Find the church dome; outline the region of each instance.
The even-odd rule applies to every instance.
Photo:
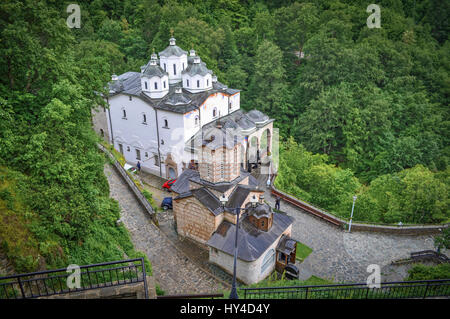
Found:
[[[212,89],[213,85],[212,76],[213,72],[207,68],[205,63],[201,61],[200,56],[194,56],[191,64],[182,72],[182,76],[183,88],[187,90],[192,93],[202,92],[207,90]]]
[[[182,79],[182,72],[188,65],[187,55],[187,51],[182,50],[181,48],[176,45],[176,38],[171,37],[169,41],[169,46],[159,53],[160,61],[159,60],[160,66],[165,72],[168,72],[169,82],[171,84],[179,83]]]
[[[150,62],[145,66],[141,67],[141,88],[143,92],[152,98],[160,98],[164,96],[168,93],[169,89],[169,80],[168,73],[163,70],[157,63],[157,55],[154,53],[152,53]]]

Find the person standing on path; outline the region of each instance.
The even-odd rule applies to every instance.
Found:
[[[281,198],[277,196],[275,202],[275,208],[276,210],[280,210],[280,204]]]
[[[139,160],[137,163],[137,168],[139,172],[141,169],[141,165]]]

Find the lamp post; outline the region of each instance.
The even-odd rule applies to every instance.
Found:
[[[353,215],[354,210],[355,202],[357,198],[357,197],[355,194],[353,197],[353,203],[352,207],[350,220],[349,225],[349,230],[347,231],[351,232],[351,228]]]
[[[236,274],[237,264],[238,242],[239,221],[239,217],[241,209],[242,208],[238,207],[236,208],[229,208],[231,209],[235,209],[237,217],[236,222],[235,241],[234,256],[233,275],[231,293],[230,291],[229,299],[239,299],[236,286]],[[220,197],[221,204],[222,202],[222,207],[225,208],[225,206],[228,201],[228,197],[224,194]],[[256,207],[256,205],[258,201],[255,195],[253,195],[250,199],[250,201],[252,205],[252,207]]]

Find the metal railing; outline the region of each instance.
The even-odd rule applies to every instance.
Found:
[[[253,288],[242,288],[240,295],[245,299],[342,299],[385,299],[418,298],[450,297],[450,279],[444,279],[442,280],[410,281],[404,282],[389,282],[381,283],[380,288],[369,288],[366,283],[350,284],[339,284],[311,286],[265,287]]]
[[[132,259],[80,266],[80,288],[69,288],[67,281],[68,277],[74,272],[68,272],[66,268],[0,277],[0,299],[23,299],[45,297],[60,294],[64,294],[109,287],[127,285],[125,284],[144,282],[145,298],[148,299],[148,293],[144,260],[143,258]]]

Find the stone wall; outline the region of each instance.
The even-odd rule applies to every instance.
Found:
[[[118,286],[106,287],[70,293],[65,294],[61,294],[37,298],[40,299],[145,299],[145,291],[143,282],[134,283],[126,284]],[[147,281],[148,299],[156,299],[156,295],[155,282],[153,276],[146,276]]]
[[[203,244],[207,242],[216,228],[216,217],[194,197],[191,196],[186,198],[175,200],[173,203],[173,209],[177,226],[177,231],[179,235],[191,238]]]
[[[107,119],[108,114],[105,108],[101,106],[97,106],[97,107],[91,110],[93,130],[107,142],[109,143],[110,139],[110,136],[108,126],[108,117]]]

